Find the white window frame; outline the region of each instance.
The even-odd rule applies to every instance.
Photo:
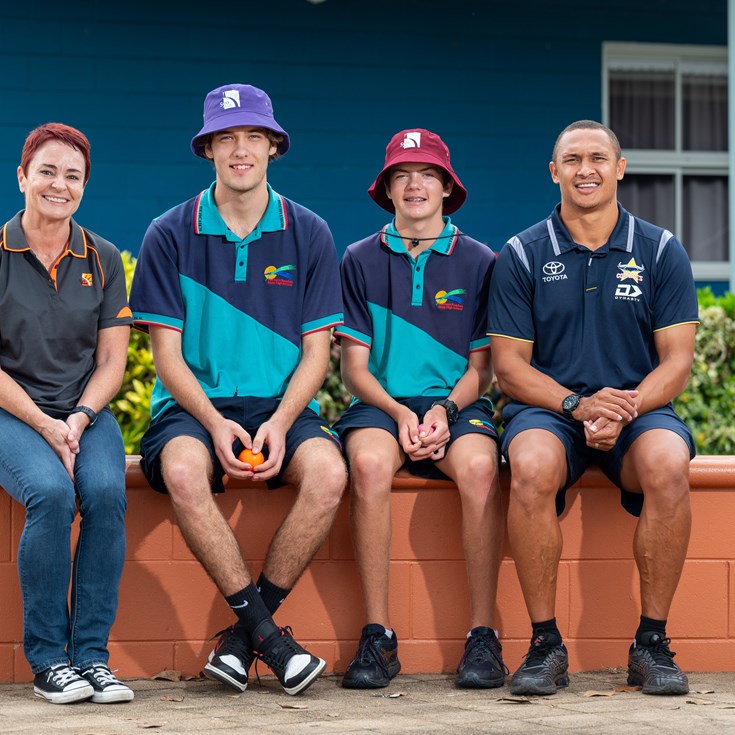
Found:
[[[675,75],[675,148],[670,151],[638,149],[625,149],[623,153],[627,161],[626,174],[664,174],[673,176],[674,186],[675,234],[683,233],[683,179],[685,175],[729,175],[729,152],[682,151],[682,75],[687,72],[711,69],[728,76],[727,47],[668,44],[653,44],[618,42],[604,42],[602,48],[603,53],[602,74],[602,104],[603,122],[609,125],[609,72],[613,70],[646,68],[652,70],[673,71]],[[697,280],[728,280],[730,273],[729,261],[692,261],[693,274]],[[730,222],[728,226],[733,227],[735,223]]]

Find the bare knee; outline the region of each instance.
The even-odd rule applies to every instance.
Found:
[[[382,495],[389,496],[394,475],[393,468],[390,461],[378,451],[370,448],[364,448],[350,455],[351,490],[353,497],[360,499],[367,499]]]
[[[161,470],[165,484],[174,505],[182,511],[189,511],[194,510],[211,499],[211,477],[201,463],[181,454],[175,454],[162,459]]]
[[[322,462],[315,466],[306,468],[302,479],[298,486],[300,495],[308,495],[310,505],[321,513],[328,514],[335,512],[342,498],[347,481],[347,473],[345,464],[340,455],[336,455],[333,460]]]
[[[483,503],[495,497],[500,492],[497,475],[498,468],[495,456],[488,453],[478,453],[473,455],[457,470],[456,481],[460,494],[464,500]]]
[[[562,485],[567,473],[566,460],[564,456],[548,448],[542,447],[525,447],[511,455],[511,502],[518,503],[525,509],[529,511],[536,508],[549,505]]]

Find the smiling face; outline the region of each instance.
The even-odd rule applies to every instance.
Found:
[[[25,168],[19,166],[17,173],[20,191],[25,195],[26,214],[44,220],[56,221],[68,219],[76,212],[83,197],[85,174],[85,160],[81,152],[74,148],[56,140],[51,140],[39,147]]]
[[[387,194],[394,204],[398,226],[401,227],[401,221],[408,223],[420,220],[430,220],[436,217],[441,218],[444,200],[451,193],[453,183],[450,179],[444,184],[445,175],[440,168],[422,163],[401,163],[392,168],[388,176],[386,186]]]
[[[549,165],[553,182],[559,184],[563,209],[585,213],[604,208],[616,203],[617,191],[617,182],[623,179],[626,163],[625,159],[619,156],[610,138],[603,129],[578,128],[564,133],[557,143],[555,158]]]
[[[237,194],[255,190],[265,185],[269,157],[276,153],[276,146],[261,127],[239,126],[213,133],[211,139],[204,147],[205,156],[214,162],[217,179],[217,187],[221,186]]]

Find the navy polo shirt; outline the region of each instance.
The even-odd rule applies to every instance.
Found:
[[[343,321],[337,257],[332,236],[325,222],[311,211],[280,196],[268,186],[269,204],[258,226],[243,240],[229,229],[215,206],[213,186],[154,220],[146,232],[140,252],[130,298],[136,327],[146,330],[151,324],[181,331],[183,357],[209,398],[246,396],[281,399],[300,360],[303,335],[329,328]],[[156,382],[150,407],[154,419],[175,402],[161,382]],[[312,400],[311,407],[318,412],[318,404]]]
[[[369,369],[389,395],[395,398],[406,398],[421,395],[446,397],[466,371],[470,352],[489,348],[489,339],[486,334],[486,307],[491,274],[495,263],[495,255],[490,248],[462,233],[445,217],[445,227],[439,238],[415,259],[408,254],[392,222],[381,231],[348,247],[340,264],[345,314],[345,323],[334,331],[337,336],[350,339],[370,348]]]
[[[120,254],[114,245],[71,220],[70,237],[65,249],[49,272],[31,250],[21,227],[22,211],[3,226],[0,244],[0,367],[20,385],[41,410],[52,417],[64,419],[76,405],[96,367],[95,358],[99,330],[111,327],[129,325],[133,319],[127,301],[125,275]]]
[[[685,323],[698,323],[698,306],[690,262],[682,244],[668,231],[635,217],[619,206],[619,219],[606,245],[594,251],[575,243],[561,221],[558,205],[549,217],[511,239],[502,250],[494,274],[489,306],[489,334],[533,343],[532,365],[575,393],[590,395],[606,386],[621,389],[634,389],[659,363],[654,341],[654,332]],[[524,405],[512,402],[503,413],[507,421]]]

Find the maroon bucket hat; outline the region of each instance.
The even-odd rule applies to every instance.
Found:
[[[204,147],[209,135],[220,130],[238,126],[249,126],[265,128],[283,136],[283,140],[278,146],[278,155],[284,155],[290,146],[289,134],[275,121],[271,100],[265,92],[251,85],[229,84],[215,89],[208,93],[204,101],[203,127],[191,142],[191,148],[194,154],[205,158]]]
[[[368,190],[368,193],[377,204],[391,213],[395,213],[394,204],[387,195],[384,183],[384,178],[389,169],[399,163],[425,163],[439,167],[448,173],[454,182],[452,193],[444,200],[443,213],[448,215],[459,209],[466,200],[467,192],[451,166],[449,150],[438,135],[427,130],[416,128],[402,131],[394,135],[387,146],[384,167]]]

